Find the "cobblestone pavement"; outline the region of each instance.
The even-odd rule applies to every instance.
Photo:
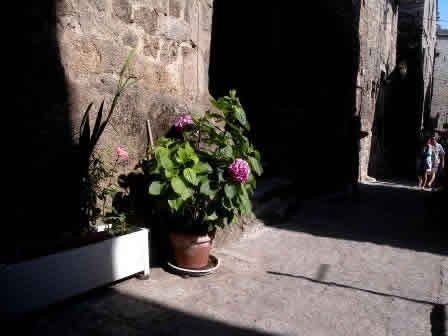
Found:
[[[109,287],[75,299],[29,317],[20,324],[29,335],[210,335],[285,335],[316,336],[436,336],[447,335],[444,317],[444,307],[448,302],[448,254],[436,226],[431,228],[425,221],[425,203],[430,193],[420,192],[405,184],[373,182],[362,186],[362,197],[360,202],[347,201],[339,195],[297,203],[293,196],[287,199],[274,193],[268,198],[271,205],[258,210],[258,218],[266,223],[263,229],[238,242],[212,252],[221,259],[221,266],[215,274],[199,278],[183,278],[158,268],[153,269],[150,280],[143,281],[132,278]]]

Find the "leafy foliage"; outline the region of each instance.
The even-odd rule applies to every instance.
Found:
[[[146,172],[152,180],[148,190],[150,194],[157,198],[160,210],[176,219],[179,224],[175,229],[190,232],[208,232],[224,226],[228,223],[237,221],[239,216],[249,214],[251,210],[251,203],[249,197],[255,190],[256,182],[254,175],[260,176],[263,172],[260,160],[260,154],[249,141],[245,133],[251,129],[245,114],[234,89],[229,95],[210,101],[221,114],[208,111],[202,116],[193,116],[193,123],[185,126],[181,137],[177,138],[160,137],[152,151],[152,159],[146,162],[144,166]],[[227,172],[229,165],[237,158],[244,160],[250,165],[251,173],[246,183],[238,183],[231,179]]]
[[[112,172],[108,172],[100,156],[95,154],[95,148],[100,138],[109,122],[118,103],[120,97],[129,86],[135,84],[138,80],[133,76],[126,74],[130,64],[135,55],[135,49],[132,49],[119,74],[120,76],[112,103],[106,115],[103,115],[104,109],[104,99],[98,110],[93,128],[90,127],[90,113],[93,103],[89,104],[84,114],[80,127],[80,137],[79,142],[81,166],[80,176],[81,178],[81,203],[80,207],[81,215],[81,230],[88,230],[90,226],[96,223],[97,218],[101,215],[101,210],[97,206],[97,199],[102,200],[115,191],[102,188],[101,183],[110,177]]]

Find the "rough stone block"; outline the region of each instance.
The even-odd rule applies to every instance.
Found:
[[[113,0],[113,11],[116,16],[121,20],[126,23],[131,23],[132,19],[132,8],[130,2],[127,0]]]
[[[142,27],[146,33],[150,35],[154,35],[157,31],[158,27],[158,20],[159,16],[158,15],[154,10],[149,8],[144,7],[139,9],[135,12],[135,20],[136,24]]]
[[[168,64],[176,62],[179,52],[179,43],[176,41],[168,40],[164,40],[163,43],[160,54],[160,59],[164,64]]]
[[[180,18],[182,8],[181,1],[177,0],[170,0],[169,3],[169,15],[178,18]],[[183,0],[182,2],[184,2]]]
[[[61,56],[65,70],[70,78],[76,79],[87,76],[92,73],[97,73],[101,71],[101,54],[91,36],[80,36],[69,31],[68,31],[61,35],[61,39],[60,43],[61,47]]]
[[[186,22],[182,20],[174,19],[171,17],[160,17],[160,34],[164,35],[168,39],[176,40],[181,41],[190,41],[192,32],[191,27]]]
[[[144,55],[148,56],[152,56],[155,59],[157,59],[159,54],[160,48],[160,43],[159,38],[146,37],[145,40],[143,50]]]
[[[122,39],[123,44],[132,47],[136,47],[138,43],[138,38],[137,34],[130,30],[127,32],[126,32]]]

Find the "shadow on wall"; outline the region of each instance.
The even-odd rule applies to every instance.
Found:
[[[387,89],[390,97],[387,101],[384,116],[384,139],[385,159],[387,163],[387,177],[401,177],[415,178],[415,157],[418,144],[418,134],[421,124],[423,115],[422,107],[422,91],[423,75],[420,69],[418,53],[414,50],[407,52],[405,60],[401,60],[399,63],[406,64],[407,72],[405,76],[401,75],[399,66],[393,71],[389,79]]]
[[[377,84],[376,95],[376,102],[375,104],[376,108],[372,128],[372,136],[369,160],[368,175],[375,178],[381,178],[388,177],[388,168],[386,159],[387,155],[387,149],[385,145],[385,114],[390,111],[387,111],[390,96],[389,98],[390,90],[390,80],[388,81],[385,77],[385,73],[382,71],[380,80]]]
[[[266,6],[255,6],[234,0],[228,1],[217,0],[214,4],[209,75],[210,81],[209,88],[212,95],[217,96],[224,94],[230,88],[236,88],[252,126],[252,139],[261,151],[266,174],[280,174],[292,177],[304,193],[340,188],[352,163],[342,159],[350,155],[351,149],[345,146],[348,136],[350,119],[355,109],[355,90],[356,76],[359,65],[359,48],[355,18],[356,14],[351,1],[332,3],[322,0],[302,2],[292,2],[287,5],[270,3]],[[316,15],[320,21],[316,25]]]
[[[418,139],[417,135],[422,125],[426,106],[424,106],[425,100],[429,98],[430,91],[429,86],[426,92],[424,92],[424,82],[423,63],[424,51],[421,50],[421,32],[418,22],[413,18],[409,18],[405,12],[400,13],[398,27],[397,52],[397,63],[400,67],[401,64],[405,65],[407,72],[404,78],[400,78],[398,74],[399,67],[396,68],[393,75],[396,79],[392,81],[392,99],[390,112],[386,114],[385,127],[385,136],[386,146],[388,150],[388,161],[391,167],[391,176],[400,177],[415,177],[415,154],[418,143]],[[430,99],[425,102],[429,104]]]
[[[11,80],[9,87],[13,89],[7,99],[13,101],[14,110],[8,112],[9,125],[5,127],[7,138],[13,143],[11,152],[8,156],[9,163],[9,174],[7,180],[8,199],[6,208],[13,219],[6,227],[8,233],[2,235],[2,259],[14,252],[16,240],[44,238],[49,239],[62,231],[68,231],[77,220],[77,209],[79,200],[76,157],[74,153],[69,89],[61,59],[56,30],[57,20],[56,12],[59,1],[35,2],[25,5],[17,3],[17,13],[21,13],[21,33],[16,35],[10,50],[14,51],[6,67],[6,72],[12,73],[6,77]]]

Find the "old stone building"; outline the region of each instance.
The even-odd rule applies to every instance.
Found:
[[[399,13],[397,49],[397,63],[401,65],[407,70],[404,77],[397,76],[393,81],[391,93],[393,102],[387,126],[386,135],[390,134],[386,140],[389,153],[389,160],[392,175],[406,175],[413,176],[415,167],[414,157],[418,131],[428,119],[431,101],[431,95],[435,46],[436,38],[437,0],[406,0],[400,2]],[[408,145],[403,147],[403,142]]]
[[[131,150],[134,158],[141,156],[146,145],[145,120],[149,119],[152,123],[156,137],[162,135],[168,128],[177,114],[189,111],[200,111],[208,106],[208,70],[212,8],[212,2],[204,0],[183,1],[179,0],[161,1],[118,0],[108,1],[81,1],[63,0],[57,6],[57,23],[56,27],[62,63],[70,93],[71,110],[74,121],[79,119],[88,102],[99,102],[103,99],[110,100],[115,86],[118,72],[131,48],[136,48],[136,57],[130,71],[140,80],[136,86],[123,96],[117,112],[113,119],[117,132],[110,130],[106,137],[109,145],[122,144]]]
[[[448,30],[444,30],[440,29],[437,34],[437,42],[435,58],[434,75],[433,92],[431,112],[430,118],[433,122],[433,127],[440,130],[443,129],[448,129]]]
[[[409,70],[417,72],[420,77],[417,83],[419,86],[417,94],[419,101],[417,107],[420,111],[420,123],[423,127],[425,117],[429,112],[431,101],[431,94],[434,58],[436,40],[437,20],[437,8],[438,0],[407,0],[401,2],[400,7],[399,27],[400,35],[398,53],[400,61],[411,63]],[[418,61],[416,68],[412,69],[412,57],[416,57]]]
[[[15,149],[8,156],[15,166],[12,176],[8,179],[12,212],[19,223],[27,223],[29,234],[51,235],[68,229],[70,220],[76,222],[79,203],[79,180],[76,155],[80,121],[89,103],[94,102],[91,116],[92,124],[102,100],[105,99],[105,112],[110,108],[120,69],[132,48],[136,48],[136,56],[129,70],[140,80],[123,95],[99,146],[105,158],[113,159],[115,146],[122,145],[130,152],[129,172],[144,154],[147,143],[146,121],[150,119],[155,137],[164,134],[178,114],[189,111],[202,111],[208,107],[208,71],[212,15],[212,1],[204,0],[52,0],[20,6],[17,2],[15,12],[22,13],[23,23],[11,46],[14,53],[6,70],[13,89],[10,96],[15,108],[9,115],[12,124],[20,129],[8,128],[8,137],[15,140]],[[44,225],[33,225],[37,213],[44,217]]]
[[[31,222],[35,213],[43,213],[47,221],[44,227],[31,226],[34,230],[51,232],[60,225],[60,218],[75,219],[77,201],[76,150],[79,134],[79,122],[88,104],[94,102],[94,112],[104,98],[106,111],[112,98],[118,72],[132,47],[136,49],[136,57],[130,71],[141,80],[125,94],[100,144],[101,149],[107,157],[117,145],[124,145],[130,153],[129,171],[143,154],[147,143],[145,121],[150,120],[156,137],[164,134],[180,113],[206,110],[210,91],[213,96],[223,95],[233,88],[237,90],[252,126],[252,139],[261,150],[267,173],[289,175],[295,178],[297,192],[303,195],[342,188],[359,171],[360,177],[381,176],[399,143],[392,140],[400,136],[401,127],[414,136],[417,115],[422,115],[431,82],[435,18],[435,0],[417,1],[422,20],[416,21],[416,44],[402,32],[410,32],[408,25],[397,30],[397,21],[409,1],[383,0],[363,0],[283,2],[226,0],[52,0],[21,7],[17,1],[15,12],[23,13],[23,24],[11,48],[15,51],[8,67],[14,112],[10,114],[11,124],[20,126],[21,136],[17,137],[14,128],[8,128],[10,138],[17,138],[15,145],[24,151],[14,151],[8,156],[16,165],[10,183],[12,209],[20,222]],[[408,80],[395,79],[397,61],[407,60]],[[369,133],[359,144],[357,137],[361,130]],[[359,117],[359,126],[352,121]]]
[[[360,49],[359,53],[360,61],[357,76],[356,101],[356,112],[360,116],[362,129],[370,133],[365,138],[361,139],[359,168],[361,180],[367,180],[370,174],[375,177],[383,175],[387,163],[385,143],[385,115],[388,103],[387,80],[395,69],[396,61],[398,6],[397,2],[392,0],[380,0],[360,1],[359,30]]]

